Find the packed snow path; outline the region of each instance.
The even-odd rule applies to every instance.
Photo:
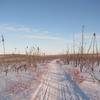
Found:
[[[52,61],[48,66],[48,70],[47,72],[43,77],[42,81],[40,85],[36,91],[32,98],[32,100],[90,100],[79,87],[71,78],[70,75],[69,75],[66,73],[60,63],[59,65],[56,61]]]

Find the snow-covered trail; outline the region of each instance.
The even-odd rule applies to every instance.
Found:
[[[48,65],[48,69],[47,73],[43,76],[41,83],[36,91],[33,95],[32,99],[30,100],[90,100],[87,96],[79,87],[71,78],[70,75],[69,75],[65,72],[63,68],[60,64],[56,63],[56,59],[55,61],[53,61]]]

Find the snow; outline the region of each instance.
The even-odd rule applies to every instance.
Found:
[[[90,99],[91,100],[100,100],[100,83],[96,80],[94,80],[92,76],[90,74],[88,70],[86,71],[83,70],[83,72],[79,72],[79,74],[78,75],[74,73],[76,69],[77,70],[79,71],[79,67],[76,67],[76,68],[71,65],[63,65],[63,67],[64,67],[66,72],[70,74],[73,79],[84,92]],[[94,75],[97,76],[95,77],[99,79],[100,78],[100,74],[99,70],[100,72],[100,67],[98,66],[97,65],[94,69]],[[82,76],[82,80],[80,83],[81,75]]]
[[[47,69],[42,65],[44,64],[39,64],[37,68],[39,71],[36,72],[33,68],[33,70],[29,68],[29,69],[26,70],[28,71],[22,70],[18,70],[20,71],[16,72],[13,70],[9,70],[6,77],[5,73],[3,69],[2,71],[1,69],[0,78],[0,100],[30,100],[32,96],[32,94],[33,94],[40,83],[39,75],[40,77],[44,71],[44,69]],[[1,68],[3,67],[4,70],[4,66],[5,67],[7,65],[3,64]],[[9,64],[9,69],[12,68],[12,63],[10,66]],[[18,64],[14,65],[16,66],[20,65]]]
[[[35,94],[33,94],[33,96],[31,100],[89,100],[89,98],[80,88],[72,79],[70,75],[65,72],[61,65],[62,64],[57,64],[56,61],[52,61],[48,66],[48,70],[46,74],[43,76],[42,81]]]
[[[82,72],[79,71],[79,67],[75,67],[71,64],[67,65],[64,65],[64,63],[58,59],[47,63],[41,63],[43,64],[38,63],[37,66],[38,66],[35,71],[35,69],[28,68],[27,71],[23,70],[16,72],[15,73],[14,68],[12,71],[12,66],[15,64],[9,65],[9,71],[6,76],[5,71],[4,73],[5,67],[6,65],[2,65],[2,67],[0,67],[0,100],[100,100],[100,84],[98,81],[94,80],[93,79],[89,73],[84,71]],[[94,70],[94,74],[98,79],[100,78],[100,74],[99,73],[100,69],[99,66],[96,66]],[[16,64],[17,68],[20,64]]]

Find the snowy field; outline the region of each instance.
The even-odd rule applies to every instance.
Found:
[[[91,100],[100,100],[100,82],[96,81],[98,80],[93,79],[92,75],[87,71],[80,72],[79,69],[80,68],[76,68],[72,66],[74,65],[63,65],[64,69],[65,67],[66,72],[70,74],[72,78],[79,86],[90,99]],[[94,74],[99,80],[100,78],[100,71],[99,73],[100,67],[97,66],[94,70]]]
[[[13,70],[10,70],[9,68],[8,74],[7,72],[7,76],[5,70],[2,69],[0,73],[0,100],[31,100],[31,98],[34,92],[40,83],[40,79],[43,73],[45,73],[45,72],[47,68],[46,67],[45,68],[46,64],[37,64],[37,68],[36,70],[34,69],[30,69],[30,68],[26,70],[20,70],[17,72]],[[12,64],[13,65],[12,63],[10,66],[9,64],[10,68],[12,68]],[[16,64],[17,67],[20,64]],[[2,66],[4,67],[7,65]]]
[[[12,68],[13,64],[8,66],[9,70],[6,74],[5,65],[1,65],[0,74],[0,100],[100,100],[100,84],[97,80],[93,80],[92,76],[87,72],[86,71],[80,72],[78,67],[74,68],[72,64],[70,64],[68,65],[59,60],[53,60],[53,61],[46,63],[37,64],[37,68],[35,69],[31,69],[29,66],[26,70],[22,68],[21,70],[17,71],[16,71],[13,69]],[[98,67],[96,68],[95,69],[95,74],[99,79],[99,67]],[[16,64],[17,67],[20,64]],[[3,67],[1,66],[5,66]]]

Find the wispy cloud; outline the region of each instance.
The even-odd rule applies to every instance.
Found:
[[[16,33],[20,32],[24,32],[27,33],[36,31],[36,30],[29,27],[27,27],[19,25],[20,26],[16,25],[11,25],[7,24],[4,24],[0,25],[0,32],[4,33],[2,32],[7,33],[18,32]]]
[[[58,35],[57,37],[57,33],[52,33],[46,30],[42,29],[35,29],[30,27],[26,27],[22,25],[15,25],[3,24],[1,25],[0,26],[0,32],[3,33],[15,33],[16,35],[16,33],[18,34],[20,38],[25,39],[30,39],[45,40],[60,40],[64,41],[64,39],[59,37]],[[23,36],[19,34],[18,33],[24,33]],[[53,36],[51,35],[49,34],[53,34]]]
[[[10,34],[9,33],[17,34],[18,39],[21,38],[19,39],[24,39],[28,40],[26,39],[30,40],[28,39],[42,40],[51,40],[56,41],[60,43],[60,42],[66,44],[64,43],[69,43],[73,40],[67,40],[69,39],[66,40],[62,35],[62,38],[60,33],[54,33],[47,31],[49,30],[41,29],[35,29],[31,27],[27,27],[23,25],[15,25],[5,24],[1,24],[0,27],[0,33]],[[22,32],[23,34],[24,35],[21,34]]]
[[[63,40],[63,38],[52,36],[45,34],[47,35],[41,34],[43,35],[37,34],[39,35],[25,35],[22,37],[20,38],[25,39],[30,39],[43,40]]]
[[[0,32],[3,33],[18,33],[31,34],[29,33],[34,34],[44,34],[45,35],[52,34],[52,33],[46,30],[42,29],[36,29],[32,27],[27,27],[23,25],[13,25],[5,24],[1,24],[0,27]],[[56,33],[55,32],[55,34],[56,34]]]

